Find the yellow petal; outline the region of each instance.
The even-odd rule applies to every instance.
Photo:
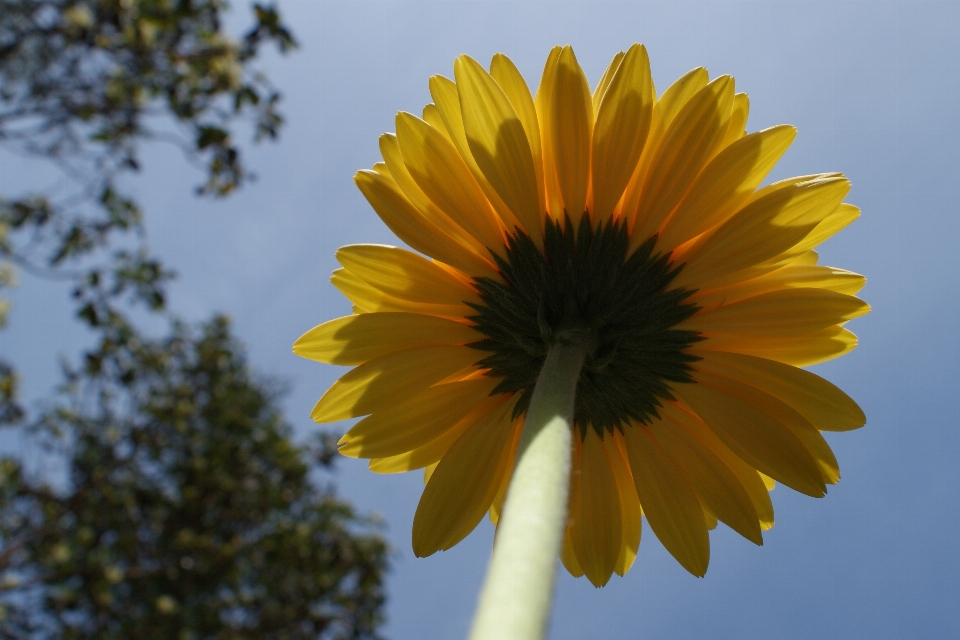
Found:
[[[486,197],[487,201],[508,230],[512,230],[519,222],[481,171],[474,157],[467,139],[461,107],[461,100],[457,84],[445,77],[437,75],[430,78],[430,90],[445,126],[448,137]]]
[[[490,261],[476,253],[469,247],[443,231],[424,217],[422,213],[410,203],[396,185],[393,180],[375,172],[361,171],[354,176],[355,183],[378,215],[398,238],[415,250],[443,261],[468,273],[480,275],[496,274],[496,272]]]
[[[783,266],[787,266],[791,265],[798,266],[812,266],[817,265],[819,257],[818,252],[811,250],[807,250],[798,255],[792,256]],[[817,228],[823,224],[822,221]],[[842,203],[841,208],[844,206]]]
[[[833,212],[826,217],[799,243],[791,249],[790,255],[799,255],[817,246],[834,235],[860,217],[860,209],[848,203],[841,203]]]
[[[511,210],[532,237],[539,238],[541,231],[541,220],[537,177],[530,146],[523,124],[507,97],[496,82],[475,60],[464,55],[456,60],[455,70],[466,137],[471,151],[480,170],[504,202]]]
[[[754,386],[724,375],[700,371],[697,375],[698,380],[704,380],[708,384],[724,392],[735,396],[765,413],[782,425],[788,428],[799,438],[818,465],[824,484],[835,484],[840,478],[839,467],[834,455],[824,439],[808,420],[784,402]]]
[[[590,174],[590,159],[593,124],[593,109],[587,81],[570,45],[563,47],[557,62],[555,82],[549,108],[552,146],[559,186],[565,212],[576,226],[585,211]]]
[[[483,399],[473,408],[468,415],[430,442],[413,450],[397,455],[370,459],[369,466],[371,471],[384,474],[405,472],[430,466],[439,461],[464,432],[508,400],[507,396],[500,394]]]
[[[758,472],[752,467],[734,454],[698,416],[673,402],[664,402],[660,408],[661,414],[683,430],[687,436],[692,436],[725,464],[736,476],[739,482],[749,496],[757,515],[761,530],[768,530],[774,526],[774,512],[767,488]]]
[[[709,77],[706,68],[698,67],[689,71],[679,78],[669,87],[663,93],[658,99],[651,133],[657,136],[656,141],[666,131],[683,108],[703,88],[708,84]]]
[[[382,458],[399,455],[426,445],[460,422],[482,401],[487,397],[499,381],[488,377],[479,379],[453,382],[434,386],[377,411],[355,424],[340,440],[340,453],[349,457]]]
[[[396,118],[397,138],[405,165],[416,183],[436,206],[447,214],[479,242],[491,252],[503,252],[503,237],[497,215],[460,154],[448,139],[424,121],[408,113],[402,112]]]
[[[617,562],[621,554],[623,529],[617,485],[601,439],[592,428],[588,428],[586,437],[579,447],[580,476],[579,480],[580,496],[576,505],[576,511],[570,514],[572,521],[571,533],[573,546],[579,565],[592,584],[597,587],[604,586],[617,567]]]
[[[712,514],[746,538],[759,545],[763,543],[758,515],[749,495],[733,471],[704,444],[666,415],[661,420],[652,422],[649,426],[650,431],[663,448],[682,468],[686,478],[702,503]]]
[[[774,257],[796,245],[827,216],[835,210],[850,188],[849,181],[840,177],[818,177],[794,184],[787,184],[769,192],[748,204],[682,257],[686,264],[673,283],[677,287],[699,285],[752,266]]]
[[[734,82],[730,76],[721,76],[708,84],[689,100],[666,131],[650,163],[650,168],[643,187],[641,199],[634,218],[631,245],[634,249],[652,235],[680,201],[717,149],[724,136],[733,100]]]
[[[803,336],[839,323],[864,315],[871,308],[866,303],[855,297],[823,289],[798,288],[773,291],[741,300],[715,309],[701,311],[689,319],[677,325],[680,328],[693,328],[709,335],[714,333],[742,335],[758,338],[789,338]]]
[[[373,359],[349,371],[331,386],[314,407],[311,416],[316,422],[330,422],[369,414],[394,405],[450,375],[471,365],[483,357],[483,353],[467,347],[442,345],[422,347],[392,352]]]
[[[356,365],[389,352],[411,347],[442,344],[464,344],[481,340],[483,336],[466,324],[427,315],[407,313],[367,313],[369,314],[347,316],[326,322],[305,333],[294,343],[293,352],[299,356],[331,364]]]
[[[607,220],[621,198],[641,155],[649,129],[653,109],[654,97],[647,53],[642,45],[635,44],[629,49],[609,83],[598,109],[593,136],[592,162],[593,208],[592,212],[595,222]]]
[[[595,116],[602,100],[610,83],[618,69],[625,55],[624,51],[619,51],[613,58],[601,77],[592,94],[592,103]]]
[[[622,577],[630,569],[636,558],[641,538],[641,518],[642,514],[633,479],[629,467],[629,463],[625,457],[625,444],[622,440],[622,434],[616,429],[612,435],[604,437],[603,444],[615,478],[619,495],[622,526],[622,540],[621,551],[618,557],[615,572]]]
[[[866,279],[861,275],[848,271],[831,267],[799,264],[795,262],[759,277],[715,289],[708,289],[697,292],[688,299],[704,309],[711,309],[773,291],[797,288],[812,288],[828,290],[847,295],[854,295],[866,284]]]
[[[673,390],[681,399],[687,403],[734,453],[759,471],[802,493],[816,497],[825,495],[826,489],[817,464],[801,440],[787,427],[773,417],[738,396],[714,387],[714,380],[698,374],[697,383],[677,384]]]
[[[491,505],[510,456],[510,447],[516,426],[509,418],[514,402],[508,402],[468,429],[441,459],[424,491],[415,514],[413,526],[413,548],[416,556],[424,557],[453,546],[473,530]]]
[[[457,222],[433,203],[416,182],[405,165],[396,135],[385,133],[379,137],[379,147],[381,154],[397,185],[404,195],[423,217],[445,234],[479,255],[486,256],[487,252],[484,246]]]
[[[756,356],[799,367],[810,366],[838,357],[853,350],[857,345],[857,337],[850,331],[840,326],[834,326],[805,335],[789,338],[774,338],[764,339],[746,335],[720,335],[712,336],[696,345],[695,351],[730,352]]]
[[[626,450],[640,503],[651,528],[663,545],[683,567],[695,576],[702,577],[706,572],[709,561],[709,540],[703,511],[696,495],[686,479],[679,465],[655,439],[647,428],[635,424],[625,428],[623,433]]]
[[[743,205],[790,145],[795,137],[796,128],[786,125],[780,125],[745,136],[721,151],[704,169],[677,208],[660,230],[659,245],[669,251],[728,218]]]
[[[465,305],[446,305],[419,303],[390,296],[345,269],[341,268],[333,271],[330,281],[349,300],[355,305],[354,313],[394,312],[415,313],[462,320],[465,316],[470,315],[469,307]]]
[[[691,70],[672,84],[656,102],[653,109],[651,125],[640,160],[631,178],[617,211],[620,216],[632,221],[640,200],[642,188],[646,179],[652,158],[656,152],[664,133],[687,102],[707,84],[708,76],[707,70],[701,67]]]
[[[719,148],[724,148],[746,135],[745,129],[749,113],[749,99],[747,94],[743,93],[736,93],[734,97],[731,113],[724,139]]]
[[[842,203],[813,228],[800,242],[781,253],[752,267],[710,281],[709,287],[718,287],[759,277],[788,265],[815,265],[818,257],[812,249],[847,226],[859,217],[861,211],[856,207],[847,203]],[[771,188],[766,187],[755,193],[761,193]],[[842,177],[841,174],[833,174],[829,177]]]
[[[712,514],[708,508],[701,503],[701,505],[707,529],[712,530],[716,529],[719,521],[718,521],[717,517]]]
[[[514,431],[514,440],[510,446],[510,456],[506,464],[505,469],[500,481],[499,487],[489,511],[491,521],[494,525],[498,524],[500,515],[502,512],[509,487],[516,464],[516,456],[522,432],[522,426]]]
[[[423,120],[446,136],[448,140],[452,140],[450,135],[446,128],[445,124],[439,111],[434,103],[426,104],[423,110]]]
[[[344,246],[337,250],[336,257],[343,267],[372,286],[391,296],[417,303],[459,306],[469,309],[464,302],[480,303],[479,295],[461,280],[431,261],[403,249],[383,245],[359,244]]]
[[[548,56],[535,98],[535,105],[537,112],[541,139],[544,188],[548,213],[555,219],[563,220],[563,200],[557,176],[556,161],[556,146],[553,140],[553,126],[551,122],[551,112],[556,80],[558,62],[562,48],[556,45]]]
[[[560,560],[568,572],[575,578],[583,577],[583,570],[577,557],[577,552],[573,550],[573,514],[580,512],[580,473],[570,475],[570,493],[567,503],[567,525],[563,533],[563,545],[560,549]],[[579,469],[579,461],[574,468]]]
[[[538,204],[537,213],[542,215],[546,208],[543,177],[543,163],[539,121],[535,105],[528,86],[517,68],[511,60],[501,53],[497,53],[492,58],[490,72],[509,100],[523,125],[533,158],[537,181]]]
[[[763,390],[784,402],[801,414],[818,429],[832,431],[846,431],[858,428],[865,424],[866,418],[860,407],[843,391],[828,381],[811,372],[770,360],[747,355],[716,352],[708,355],[694,365],[696,369],[723,375]]]

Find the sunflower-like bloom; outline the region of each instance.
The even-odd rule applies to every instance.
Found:
[[[321,397],[311,416],[320,423],[362,417],[339,441],[343,455],[366,458],[374,472],[389,473],[424,468],[427,483],[414,519],[412,548],[419,557],[450,548],[472,531],[487,512],[496,524],[510,481],[525,413],[546,352],[555,342],[576,334],[590,346],[576,389],[568,517],[561,556],[567,569],[599,586],[633,564],[641,537],[641,514],[669,552],[691,573],[702,577],[709,562],[708,530],[721,521],[757,545],[774,520],[768,491],[776,481],[815,498],[840,479],[837,462],[820,431],[849,431],[866,423],[860,407],[833,384],[799,367],[832,359],[854,348],[857,338],[843,325],[869,309],[855,294],[866,280],[849,271],[818,265],[814,248],[858,217],[858,208],[842,202],[850,185],[840,173],[801,176],[757,188],[796,135],[786,124],[747,134],[748,99],[725,74],[710,81],[704,68],[692,69],[657,97],[643,45],[617,54],[592,93],[570,46],[551,50],[535,97],[509,58],[496,54],[488,71],[466,55],[454,61],[454,80],[434,75],[423,117],[399,112],[394,133],[380,136],[383,161],[354,179],[382,221],[415,252],[389,246],[357,245],[340,248],[332,282],[353,304],[354,314],[318,325],[295,342],[294,353],[323,362],[353,367]]]

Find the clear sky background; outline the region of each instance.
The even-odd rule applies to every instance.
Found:
[[[452,73],[453,58],[465,52],[486,64],[497,50],[509,55],[534,88],[551,45],[570,43],[593,85],[613,55],[636,41],[646,43],[658,91],[691,68],[705,65],[713,76],[731,73],[752,101],[748,131],[788,122],[800,128],[795,144],[769,178],[842,170],[854,184],[848,200],[862,208],[863,218],[822,247],[821,263],[863,272],[872,313],[851,323],[861,346],[848,356],[815,368],[858,400],[869,418],[865,429],[827,436],[840,462],[843,480],[821,501],[778,487],[773,494],[777,522],[759,549],[721,525],[711,535],[711,565],[703,580],[687,575],[645,527],[638,561],[628,575],[597,589],[560,571],[550,638],[904,638],[960,637],[960,428],[957,417],[960,341],[960,3],[625,3],[581,2],[383,3],[280,0],[280,6],[302,47],[287,58],[268,57],[268,74],[283,92],[287,122],[280,143],[251,149],[247,159],[260,180],[222,203],[197,200],[191,189],[201,178],[170,148],[149,149],[143,174],[128,183],[146,209],[151,247],[181,274],[172,291],[171,308],[194,321],[227,311],[258,369],[291,382],[285,408],[300,437],[318,428],[307,418],[313,403],[343,370],[299,359],[289,353],[293,340],[317,323],[349,313],[351,307],[328,282],[337,246],[354,243],[397,243],[353,186],[352,173],[379,160],[377,136],[393,129],[397,110],[418,113],[429,99],[428,76]],[[387,635],[396,639],[465,637],[492,542],[492,526],[486,521],[461,545],[427,559],[414,559],[410,546],[411,521],[422,489],[422,473],[378,477],[362,461],[344,459],[334,478],[340,493],[363,511],[382,514],[395,551],[388,581]],[[57,355],[75,356],[89,338],[69,320],[66,289],[22,276],[8,327],[0,336],[3,354],[21,365],[27,397],[43,395],[58,381]],[[0,156],[0,187],[10,192],[45,175],[37,166]],[[247,24],[246,8],[236,0],[238,26]]]

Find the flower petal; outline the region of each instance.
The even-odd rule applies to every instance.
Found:
[[[468,143],[461,106],[460,92],[455,82],[443,76],[435,75],[430,78],[430,90],[445,126],[446,135],[456,149],[484,194],[488,202],[508,231],[521,224],[503,201],[480,169]]]
[[[622,540],[621,551],[618,557],[615,572],[622,576],[630,569],[636,558],[641,538],[642,514],[639,501],[625,452],[626,445],[622,440],[622,434],[618,431],[613,431],[612,437],[608,436],[603,438],[603,444],[615,478],[619,495],[622,526]]]
[[[801,337],[866,314],[870,309],[868,304],[857,298],[825,289],[797,288],[772,291],[709,310],[703,310],[676,326],[680,328],[697,330],[709,335],[716,333],[748,336],[752,338],[786,338]]]
[[[379,148],[384,161],[396,183],[403,194],[420,213],[425,218],[445,234],[479,255],[486,256],[487,252],[484,246],[455,221],[450,216],[435,205],[418,185],[405,165],[396,135],[385,132],[379,138]]]
[[[724,136],[733,101],[734,83],[730,76],[720,76],[701,89],[683,108],[665,132],[650,162],[650,167],[643,186],[640,202],[635,214],[630,247],[635,249],[654,233],[663,221],[674,209],[694,182],[697,176],[716,151]]]
[[[464,346],[441,345],[415,348],[392,352],[372,359],[346,373],[329,388],[314,407],[311,416],[316,422],[330,422],[365,415],[395,405],[411,395],[419,392],[450,375],[473,364],[483,357],[483,353]]]
[[[743,93],[736,93],[734,97],[731,113],[724,139],[720,146],[721,149],[725,148],[732,143],[746,135],[745,129],[749,113],[749,99],[747,94]]]
[[[503,201],[520,221],[528,234],[535,238],[542,234],[538,181],[530,146],[523,124],[507,97],[496,82],[475,60],[464,55],[455,61],[455,70],[466,137],[471,151],[479,168]]]
[[[813,365],[833,359],[853,350],[858,344],[856,335],[841,326],[832,326],[810,334],[791,338],[778,338],[764,339],[741,335],[721,335],[713,336],[695,346],[695,351],[722,352],[729,352],[756,356],[799,367]]]
[[[354,176],[355,183],[378,215],[398,238],[415,250],[435,258],[469,273],[478,274],[491,274],[496,273],[490,261],[477,253],[469,246],[443,231],[429,220],[414,206],[406,198],[393,180],[378,173],[367,171],[360,171]]]
[[[619,67],[626,53],[620,50],[613,58],[605,70],[594,90],[592,94],[592,103],[595,116],[599,108],[601,102],[612,79]]]
[[[512,479],[512,475],[516,466],[516,457],[522,432],[522,427],[515,430],[513,443],[510,446],[510,457],[506,463],[505,470],[501,477],[499,487],[490,508],[489,513],[491,521],[495,526],[498,525],[500,514],[502,513],[507,493]]]
[[[683,255],[686,264],[673,283],[674,287],[698,285],[758,264],[776,256],[798,244],[825,218],[836,209],[850,188],[849,182],[843,177],[830,177],[815,178],[794,184],[786,184],[765,194],[747,205],[705,238],[703,242]]]
[[[470,308],[465,305],[450,305],[430,304],[410,301],[390,296],[345,269],[341,268],[333,271],[330,281],[354,306],[354,313],[396,312],[413,313],[462,320]]]
[[[714,157],[697,178],[690,190],[661,228],[658,244],[666,249],[671,250],[728,218],[747,202],[757,187],[773,167],[795,138],[796,130],[793,126],[781,125],[748,135],[736,141]]]
[[[453,546],[475,528],[489,508],[496,494],[500,479],[510,458],[510,447],[517,425],[509,418],[514,402],[507,402],[468,429],[456,442],[439,462],[424,491],[415,514],[413,526],[413,548],[416,556],[424,557]]]
[[[673,390],[677,396],[687,403],[734,453],[759,471],[802,493],[815,497],[822,497],[827,492],[817,463],[799,438],[787,427],[770,415],[736,395],[714,387],[715,380],[698,376],[697,383],[677,384]]]
[[[753,385],[741,382],[721,374],[708,373],[701,369],[696,378],[715,388],[735,396],[767,414],[779,423],[791,430],[803,443],[819,467],[823,482],[827,484],[836,484],[840,477],[839,468],[836,458],[824,439],[808,420],[787,404]]]
[[[488,377],[459,381],[436,385],[375,412],[354,425],[339,441],[340,453],[349,457],[380,458],[400,455],[428,444],[465,418],[475,406],[490,395],[498,380]]]
[[[427,304],[462,306],[467,309],[465,302],[479,303],[480,299],[476,291],[442,267],[409,251],[384,245],[360,244],[341,247],[336,253],[337,260],[351,273],[388,295],[405,300]]]
[[[774,510],[769,495],[769,491],[759,473],[731,451],[697,415],[673,402],[664,402],[660,410],[664,417],[670,420],[688,435],[693,437],[726,465],[736,476],[738,480],[749,496],[758,517],[761,530],[768,530],[774,526]]]
[[[686,570],[701,578],[706,572],[709,561],[709,540],[704,513],[695,493],[687,481],[679,465],[656,440],[648,428],[633,423],[623,431],[627,455],[641,506],[651,528],[663,545]]]
[[[599,587],[606,583],[616,568],[621,554],[623,529],[617,485],[601,439],[592,428],[588,428],[585,438],[578,448],[580,454],[575,459],[579,458],[579,497],[570,516],[572,521],[571,532],[572,543],[579,565],[594,586]]]
[[[659,145],[664,133],[687,102],[708,83],[708,74],[705,68],[699,67],[688,72],[668,87],[654,105],[651,124],[642,155],[625,192],[618,211],[620,216],[632,221],[641,197],[641,190],[646,179],[651,160]]]
[[[480,402],[462,419],[433,440],[428,443],[410,451],[396,455],[379,458],[370,458],[369,467],[372,472],[385,474],[405,472],[426,467],[437,463],[466,430],[509,399],[503,395],[487,397]]]
[[[666,415],[659,421],[653,421],[649,428],[657,442],[677,461],[689,483],[707,510],[744,537],[758,545],[763,544],[758,515],[749,495],[733,471],[704,444]]]
[[[586,207],[590,173],[591,140],[593,128],[593,111],[591,97],[586,78],[576,59],[572,48],[568,45],[561,50],[557,63],[555,80],[549,107],[550,114],[549,123],[557,177],[565,211],[575,225],[579,223]]]
[[[788,257],[801,254],[817,246],[834,235],[860,217],[860,209],[848,203],[841,203],[834,211],[827,216],[799,243],[790,249]]]
[[[609,219],[622,196],[642,153],[649,129],[655,97],[647,53],[642,45],[635,44],[629,49],[606,88],[598,108],[593,134],[592,167],[593,202],[592,213],[595,223]]]
[[[419,346],[443,344],[464,344],[481,340],[484,336],[466,324],[428,315],[408,313],[370,313],[361,315],[351,315],[326,322],[305,333],[294,343],[293,352],[299,356],[331,364],[356,365],[388,352]]]
[[[523,125],[533,158],[537,181],[538,205],[538,215],[542,215],[546,208],[543,177],[543,158],[539,122],[535,105],[528,86],[517,68],[511,60],[501,53],[496,53],[491,60],[490,73],[509,100]]]
[[[446,126],[438,109],[435,104],[429,103],[423,107],[422,119],[430,125],[440,132],[452,142],[452,138],[446,128]]]
[[[558,220],[563,220],[563,201],[557,175],[556,162],[556,146],[553,140],[553,127],[551,123],[551,114],[554,90],[556,83],[557,66],[562,48],[556,45],[551,51],[545,64],[543,74],[534,99],[540,130],[544,187],[548,214]]]
[[[831,267],[792,263],[762,276],[716,289],[709,289],[697,292],[688,299],[704,309],[711,309],[773,291],[800,288],[811,288],[828,290],[847,295],[854,295],[866,284],[866,279],[861,275],[848,271]]]
[[[503,237],[498,217],[458,151],[446,137],[422,120],[408,113],[400,112],[396,118],[397,138],[406,167],[417,184],[436,206],[447,214],[491,252],[503,252]]]
[[[828,381],[811,372],[770,360],[747,355],[715,352],[694,364],[696,369],[723,375],[760,389],[781,400],[804,416],[817,429],[831,431],[846,431],[856,429],[866,424],[866,417],[856,402],[840,389]]]
[[[580,498],[579,473],[571,474],[568,498],[568,514],[560,554],[562,565],[576,578],[582,577],[584,573],[580,565],[573,547],[573,521],[570,514],[577,512]],[[580,469],[576,451],[574,448],[572,469]]]

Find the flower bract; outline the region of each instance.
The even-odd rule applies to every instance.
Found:
[[[355,175],[356,184],[384,223],[412,250],[376,245],[341,247],[332,282],[353,304],[353,315],[320,324],[295,342],[295,354],[352,368],[321,397],[311,416],[320,423],[363,417],[340,440],[341,454],[369,459],[373,472],[391,473],[423,468],[427,482],[413,524],[413,549],[419,557],[450,548],[470,533],[487,513],[496,524],[509,484],[526,409],[546,353],[555,342],[575,337],[590,346],[576,389],[569,511],[561,557],[567,569],[599,586],[631,568],[640,542],[642,516],[669,552],[691,573],[702,577],[710,560],[708,532],[720,521],[757,545],[774,520],[769,491],[777,482],[816,498],[840,478],[838,464],[821,432],[854,430],[866,422],[860,407],[836,386],[803,368],[853,350],[857,339],[844,325],[870,308],[855,296],[866,280],[853,272],[819,265],[815,247],[858,218],[859,209],[843,201],[851,185],[838,173],[814,174],[760,185],[796,136],[794,127],[783,125],[747,133],[748,99],[727,75],[710,80],[704,68],[691,70],[658,96],[643,45],[617,54],[592,92],[570,46],[552,49],[534,95],[510,59],[497,53],[488,70],[466,55],[455,60],[454,79],[434,75],[429,84],[433,100],[420,116],[398,113],[395,133],[380,136],[381,162]]]

